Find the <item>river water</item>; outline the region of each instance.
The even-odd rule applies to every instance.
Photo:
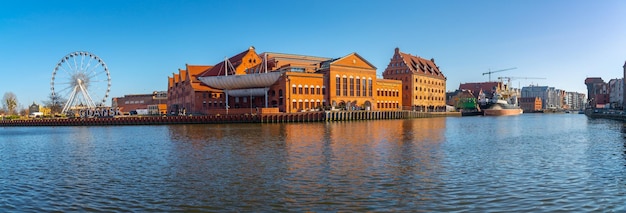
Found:
[[[161,212],[184,211],[238,212],[243,211],[327,211],[498,212],[553,212],[626,211],[626,153],[623,123],[610,120],[592,119],[576,114],[526,114],[512,117],[459,117],[319,123],[192,125],[81,127],[0,127],[0,212],[102,211],[111,212]]]

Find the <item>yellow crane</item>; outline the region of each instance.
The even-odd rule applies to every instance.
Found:
[[[505,71],[516,69],[518,68],[514,67],[512,68],[510,68],[498,70],[493,71],[489,70],[489,72],[482,73],[483,76],[487,74],[489,75],[489,82],[491,82],[491,74],[494,73]]]

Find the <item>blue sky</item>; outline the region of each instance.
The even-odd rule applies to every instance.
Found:
[[[0,95],[13,91],[22,106],[47,100],[50,92],[50,81],[55,64],[66,54],[76,51],[88,51],[102,58],[109,68],[112,80],[110,97],[119,97],[128,94],[138,94],[167,89],[167,77],[187,64],[213,65],[252,46],[259,52],[277,52],[337,58],[355,52],[362,56],[378,68],[379,76],[386,67],[396,46],[403,52],[429,59],[433,57],[447,79],[447,91],[456,90],[460,83],[488,81],[488,77],[484,72],[515,67],[518,69],[492,74],[492,79],[502,76],[511,77],[534,77],[547,79],[523,79],[512,81],[513,86],[525,86],[532,84],[585,93],[584,78],[589,77],[601,77],[606,80],[623,77],[622,68],[626,59],[626,0],[591,1],[567,0],[541,0],[410,1],[327,1],[323,0],[309,1],[164,1],[152,0],[120,1],[0,1],[0,69],[3,77],[0,81]]]

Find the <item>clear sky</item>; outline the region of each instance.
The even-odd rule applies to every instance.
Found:
[[[507,0],[375,1],[344,0],[340,1],[313,0],[291,1],[225,1],[209,0],[187,1],[183,0],[83,1],[0,1],[0,95],[13,91],[23,107],[48,100],[53,69],[62,57],[73,51],[88,51],[102,58],[109,68],[112,80],[110,97],[119,97],[129,94],[141,94],[167,90],[167,77],[187,64],[213,65],[252,46],[259,52],[274,52],[337,58],[356,52],[377,67],[379,75],[384,71],[397,46],[403,52],[429,59],[433,57],[447,79],[447,91],[454,91],[461,83],[488,81],[485,72],[516,67],[517,69],[495,73],[491,76],[547,78],[513,80],[513,86],[541,85],[571,91],[586,93],[584,82],[585,77],[601,77],[606,80],[623,77],[622,68],[626,59],[626,0]]]

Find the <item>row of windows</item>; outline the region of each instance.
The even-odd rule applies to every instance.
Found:
[[[444,86],[444,82],[431,80],[425,80],[416,78],[415,81],[415,83],[421,83],[433,85],[440,86]],[[409,81],[409,77],[408,76],[403,79],[401,78],[391,78],[394,80]]]
[[[379,109],[388,108],[386,109],[392,108],[394,109],[399,108],[399,104],[397,103],[377,103],[377,108]]]
[[[415,87],[415,91],[432,92],[439,93],[443,93],[444,91],[440,89],[427,88],[419,87]]]
[[[338,76],[336,78],[336,96],[342,96],[342,91],[344,96],[373,96],[372,85],[372,80],[363,78],[363,79],[356,78],[356,82],[354,78],[350,77],[349,82],[347,76],[342,78]]]
[[[315,95],[325,95],[325,88],[321,88],[318,86],[314,88],[313,86],[310,86],[310,89],[308,86],[302,87],[300,84],[297,88],[295,85],[292,85],[292,94],[299,94],[310,95],[308,94]]]
[[[308,101],[301,102],[303,101],[295,102],[295,99],[293,103],[292,101],[292,108],[298,110],[303,110],[310,109],[319,108],[322,106],[322,102],[318,101],[320,100],[315,101],[311,100],[310,102]]]
[[[144,104],[144,100],[139,100],[141,101],[125,101],[125,104]]]
[[[399,92],[397,91],[382,91],[378,90],[377,92],[377,96],[388,96],[397,97],[399,96]]]
[[[218,108],[216,107],[222,108],[226,106],[222,103],[222,101],[219,102],[219,104],[216,102],[212,102],[214,103],[203,101],[203,108],[211,107]]]
[[[419,78],[419,83],[417,78],[416,80],[415,78],[415,82],[418,83],[430,84],[440,86],[444,86],[444,83],[439,81],[424,80],[420,79]]]
[[[442,101],[445,99],[441,97],[435,97],[419,96],[415,96],[415,99],[420,100],[425,100],[438,101]]]

